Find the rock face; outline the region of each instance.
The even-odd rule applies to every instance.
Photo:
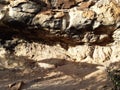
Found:
[[[37,60],[38,61],[42,59],[49,58],[57,58],[59,55],[59,58],[66,59],[70,59],[77,60],[77,61],[89,59],[95,61],[95,63],[100,62],[96,60],[100,60],[101,63],[102,62],[109,60],[118,61],[119,59],[119,43],[120,35],[119,37],[120,29],[119,31],[120,23],[120,7],[119,0],[1,0],[0,3],[0,31],[1,45],[7,50],[18,56],[27,56],[31,59]],[[44,55],[47,51],[48,55]],[[23,39],[23,42],[19,41]],[[22,52],[20,51],[23,50]]]
[[[31,73],[27,74],[27,78],[31,74],[32,77],[37,75],[36,73],[37,69],[41,69],[38,72],[37,80],[32,80],[38,82],[42,80],[42,77],[38,75],[42,74],[44,80],[49,80],[49,78],[54,79],[55,76],[54,73],[58,70],[59,73],[71,78],[75,75],[79,77],[79,79],[76,78],[74,81],[70,81],[71,85],[65,77],[64,79],[67,81],[66,84],[60,81],[60,87],[63,88],[59,90],[66,90],[66,88],[61,86],[68,86],[71,90],[70,86],[75,86],[74,90],[82,89],[89,90],[98,90],[98,87],[102,84],[102,88],[105,87],[104,89],[99,89],[100,90],[113,90],[111,89],[105,89],[108,86],[104,85],[101,81],[106,81],[106,75],[105,70],[107,66],[110,72],[114,73],[114,68],[119,70],[120,66],[119,62],[120,58],[120,0],[0,0],[0,75],[5,78],[4,83],[3,84],[1,79],[0,84],[5,85],[5,80],[7,81],[6,76],[3,75],[4,69],[10,69],[15,75],[14,70],[21,70],[25,73]],[[45,85],[44,83],[43,86],[47,86],[46,84],[51,85],[52,84],[56,85],[56,81],[63,80],[63,78],[55,81],[55,84],[48,81],[45,81]],[[62,75],[56,75],[58,78]],[[34,89],[30,90],[36,90],[36,84]],[[53,74],[49,76],[49,72]],[[4,89],[0,88],[3,90],[7,90],[9,89]],[[90,84],[88,85],[83,87],[86,84]],[[109,73],[109,74],[114,76],[113,74]],[[22,81],[24,75],[22,75]],[[44,78],[48,76],[48,79]],[[97,88],[94,88],[96,84]],[[76,82],[77,86],[74,85]]]
[[[46,41],[50,41],[63,42],[71,45],[82,44],[86,43],[89,44],[97,45],[102,44],[106,44],[110,43],[114,41],[114,37],[112,37],[112,36],[119,26],[119,22],[120,20],[119,15],[120,13],[119,8],[120,10],[119,1],[117,0],[67,0],[61,0],[63,1],[55,0],[57,1],[49,0],[2,0],[0,3],[1,10],[0,11],[0,23],[1,28],[5,29],[5,31],[10,32],[12,31],[7,28],[14,29],[13,31],[18,34],[22,34],[24,38],[31,39],[42,39]]]

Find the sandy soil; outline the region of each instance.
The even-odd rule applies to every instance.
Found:
[[[31,68],[27,68],[23,70],[11,69],[0,69],[0,78],[1,76],[0,83],[0,90],[110,90],[112,89],[112,85],[108,78],[106,73],[105,71],[105,67],[101,65],[87,63],[85,62],[78,63],[72,62],[65,60],[61,62],[58,62],[61,60],[57,59],[51,59],[49,60],[44,60],[37,63],[43,63],[43,62],[47,64],[52,65],[54,64],[55,67],[47,68],[41,68],[43,67],[35,68],[36,67],[29,69]],[[56,62],[58,63],[55,63]]]

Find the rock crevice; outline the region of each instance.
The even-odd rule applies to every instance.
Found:
[[[65,0],[61,1],[57,0],[56,1],[48,0],[37,0],[39,1],[33,0],[20,0],[22,1],[17,0],[13,0],[5,1],[7,0],[2,0],[0,3],[1,8],[0,11],[0,27],[5,27],[3,28],[7,31],[8,27],[12,29],[7,32],[11,32],[11,30],[16,29],[17,32],[24,34],[24,38],[33,39],[32,37],[37,40],[38,39],[43,39],[46,41],[50,41],[48,40],[59,42],[63,42],[71,45],[82,44],[86,43],[95,45],[104,44],[108,44],[114,41],[115,40],[113,36],[116,36],[114,35],[113,35],[117,28],[119,28],[119,20],[120,22],[119,13],[120,15],[119,9],[120,7],[118,2],[117,1],[109,0],[93,0],[95,1],[87,0],[88,1],[82,0]],[[28,37],[27,33],[29,33],[30,35]],[[32,33],[30,34],[31,31]]]

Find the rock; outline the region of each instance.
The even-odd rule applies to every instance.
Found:
[[[85,59],[90,56],[91,58],[92,53],[91,48],[85,45],[83,46],[70,47],[68,50],[68,53],[70,57],[74,60],[78,61],[78,62]],[[81,53],[81,51],[82,51],[82,52]]]
[[[85,1],[83,0],[70,0],[72,1],[67,0],[59,1],[60,0],[52,1],[44,0],[40,1],[32,0],[24,0],[18,1],[20,0],[13,0],[15,1],[10,0],[8,5],[5,4],[1,2],[1,5],[5,6],[5,8],[1,8],[0,21],[1,22],[0,26],[10,27],[15,28],[16,28],[17,32],[21,32],[21,28],[24,28],[25,30],[26,31],[22,32],[23,34],[27,33],[31,31],[35,32],[35,34],[29,35],[25,35],[25,38],[31,38],[28,36],[32,36],[35,39],[41,39],[41,38],[48,41],[48,39],[57,41],[62,41],[68,44],[72,44],[72,45],[76,44],[85,43],[94,44],[103,43],[106,39],[106,44],[110,43],[110,41],[114,41],[109,38],[110,37],[112,37],[112,34],[115,29],[116,28],[120,26],[118,25],[119,19],[119,4],[115,1],[103,0],[105,1],[99,0],[90,1],[92,0]],[[100,27],[106,27],[106,30],[102,28]],[[60,39],[55,40],[56,37]],[[104,37],[105,33],[107,35]],[[43,36],[42,34],[44,34],[44,38]],[[108,34],[109,37],[107,37]],[[112,26],[112,31],[111,29]],[[33,30],[36,29],[38,30]]]
[[[71,6],[75,5],[75,0],[62,0],[64,1],[58,0],[54,1],[52,0],[48,0],[51,2],[49,2],[51,6],[51,8],[56,8],[57,9],[61,8],[62,9],[66,9],[71,8]]]
[[[3,58],[4,58],[7,53],[7,51],[5,50],[6,49],[1,47],[0,50],[0,57]]]
[[[111,51],[111,47],[115,45],[119,45],[119,23],[120,19],[119,17],[120,11],[119,0],[85,0],[61,0],[63,1],[55,0],[56,1],[50,0],[13,0],[5,1],[7,0],[2,0],[0,3],[0,8],[1,6],[0,13],[0,35],[3,40],[3,41],[7,39],[7,41],[3,42],[2,43],[2,44],[6,50],[12,51],[18,56],[22,55],[23,56],[28,56],[30,60],[31,59],[37,60],[41,59],[45,59],[46,57],[51,58],[56,58],[61,55],[61,58],[67,58],[67,56],[65,55],[72,56],[79,61],[82,59],[86,59],[88,54],[88,57],[94,60],[101,59],[99,60],[103,61],[106,59],[111,58],[110,56],[113,51]],[[24,42],[20,42],[10,40],[15,38],[23,39],[26,41]],[[39,44],[36,42],[44,43],[49,45],[47,45]],[[78,49],[77,45],[82,45]],[[67,55],[59,54],[63,52]],[[29,40],[32,43],[28,43]],[[44,45],[44,48],[40,48]],[[74,49],[72,48],[71,50],[71,47],[75,47]],[[36,50],[40,50],[37,52],[36,54]],[[72,51],[76,51],[74,53],[74,55]],[[81,50],[84,54],[82,55]],[[47,56],[45,53],[48,52]],[[55,46],[57,45],[62,45],[60,46]],[[77,50],[80,49],[81,51]],[[113,56],[111,57],[114,57],[114,53]],[[107,53],[110,52],[110,54]],[[67,53],[69,52],[70,54]],[[76,53],[78,52],[79,54]]]
[[[89,0],[90,1],[80,3],[79,7],[77,9],[83,10],[84,9],[88,8],[92,5],[93,1]]]
[[[0,3],[4,4],[8,4],[9,2],[9,0],[0,0]]]
[[[56,80],[54,78],[62,77],[61,78],[66,80],[65,85],[66,82],[73,86],[73,82],[74,76],[79,78],[77,83],[75,79],[76,86],[75,84],[73,89],[77,89],[79,82],[82,87],[79,88],[92,90],[94,89],[107,90],[106,88],[102,89],[101,86],[99,88],[97,82],[100,81],[102,82],[99,82],[102,87],[106,87],[104,84],[103,75],[104,74],[100,72],[105,72],[106,67],[110,66],[112,62],[113,63],[119,62],[120,58],[120,0],[0,0],[0,72],[3,73],[4,69],[11,70],[12,74],[17,74],[17,78],[20,74],[20,73],[16,71],[21,70],[21,79],[24,75],[29,79],[31,78],[27,76],[32,76],[31,80],[36,83],[34,83],[34,87],[40,80],[40,83],[45,81],[51,80],[55,81],[55,84],[53,83],[50,85],[54,86],[56,84]],[[84,88],[82,85],[85,83],[91,83],[91,78],[95,84],[95,85],[89,85]],[[15,89],[17,84],[19,90],[20,83],[14,83],[9,87]],[[5,76],[1,74],[4,78],[3,82],[6,84],[5,82],[9,83]],[[66,76],[72,79],[70,82],[66,77]],[[14,77],[7,72],[6,72],[10,77]],[[42,85],[46,86],[47,85],[46,82]],[[49,76],[50,71],[52,75]],[[60,74],[54,74],[58,72]],[[104,78],[108,77],[104,75]],[[16,80],[20,80],[20,76],[19,78]],[[57,82],[61,82],[61,79]],[[49,89],[50,82],[48,86]],[[108,87],[111,85],[109,83]],[[26,86],[29,88],[29,85]],[[27,83],[29,84],[33,82]],[[96,84],[97,88],[95,88]]]
[[[120,40],[120,29],[116,29],[118,30],[115,30],[114,34],[113,32],[113,37],[115,42],[119,42]]]
[[[19,5],[21,3],[25,3],[29,0],[9,0],[10,4],[10,6],[14,7]]]
[[[96,46],[93,53],[93,57],[96,62],[101,63],[102,63],[110,59],[110,55],[112,54],[112,50],[111,47],[106,47],[108,46],[104,47]]]

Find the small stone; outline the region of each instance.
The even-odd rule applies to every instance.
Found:
[[[101,23],[97,21],[95,21],[93,25],[93,30],[97,28],[101,25]]]
[[[106,34],[102,35],[100,35],[98,43],[99,42],[101,42],[108,41],[110,37]]]

